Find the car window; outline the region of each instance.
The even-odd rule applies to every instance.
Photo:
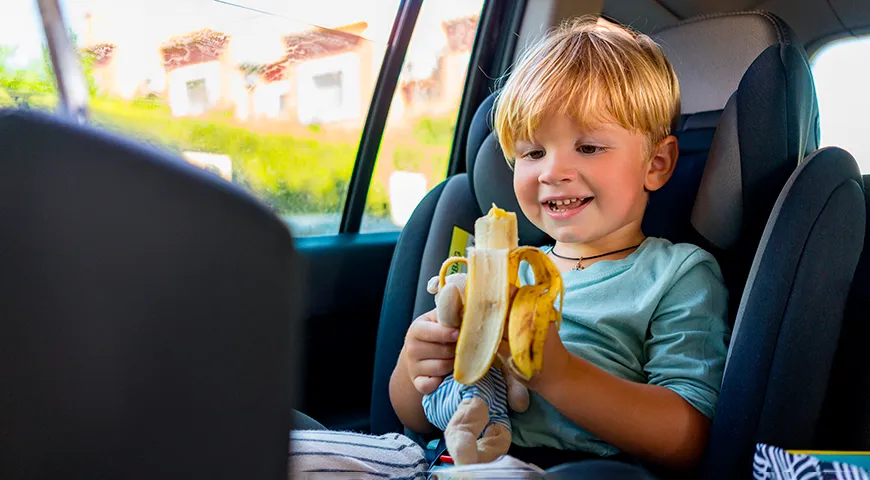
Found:
[[[870,91],[867,87],[867,79],[870,75],[870,64],[866,61],[870,56],[870,36],[838,40],[826,46],[813,56],[812,69],[817,93],[820,115],[821,146],[838,146],[848,151],[855,157],[863,173],[870,173],[870,123],[867,119],[867,113],[870,109]]]
[[[91,94],[90,119],[93,124],[171,150],[193,164],[248,189],[288,222],[295,236],[337,234],[361,136],[400,0],[160,0],[117,2],[113,0],[59,0],[78,51]],[[362,221],[362,231],[394,231],[402,227],[421,198],[445,177],[458,109],[483,0],[425,0],[416,23],[393,98]],[[14,13],[3,17],[0,56],[2,86],[0,106],[20,104],[49,108],[58,102],[35,2],[15,2]]]
[[[90,109],[92,123],[174,151],[193,164],[250,190],[289,223],[295,236],[337,234],[364,123],[400,0],[173,0],[124,1],[106,0],[61,0],[65,16],[76,37],[88,82],[94,86]]]
[[[12,107],[53,111],[58,105],[58,96],[53,76],[52,67],[38,10],[35,1],[17,1],[4,4],[0,18],[0,108]]]
[[[400,230],[423,197],[446,176],[457,117],[466,77],[472,48],[484,0],[429,0],[423,2],[393,98],[384,134],[369,191],[360,231],[365,232]]]

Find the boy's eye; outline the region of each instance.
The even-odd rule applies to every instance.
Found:
[[[531,150],[527,152],[522,156],[524,157],[536,160],[542,158],[545,154],[546,153],[542,150]]]
[[[593,154],[598,153],[604,149],[598,146],[592,145],[580,145],[577,149],[578,153],[589,155]]]

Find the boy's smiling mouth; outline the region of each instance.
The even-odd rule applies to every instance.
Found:
[[[592,201],[594,198],[592,195],[587,197],[579,197],[545,200],[543,204],[549,207],[550,210],[556,212],[562,212],[568,210],[575,209],[585,205]]]
[[[594,200],[595,196],[588,196],[586,197],[576,197],[554,198],[545,200],[541,203],[547,207],[547,211],[550,216],[555,219],[564,219],[572,216],[580,212],[590,203]]]

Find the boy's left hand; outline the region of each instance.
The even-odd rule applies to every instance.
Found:
[[[542,370],[534,375],[532,379],[527,380],[520,374],[511,368],[512,364],[507,325],[505,326],[502,340],[499,347],[498,354],[503,364],[508,365],[508,369],[511,370],[517,380],[531,390],[536,392],[562,377],[561,373],[565,370],[567,364],[571,357],[571,353],[566,349],[560,337],[556,323],[550,323],[544,347]]]

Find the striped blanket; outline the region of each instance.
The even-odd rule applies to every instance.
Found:
[[[417,479],[425,479],[428,475],[428,465],[422,448],[408,437],[396,433],[378,436],[367,435],[351,432],[323,430],[295,430],[290,433],[289,478],[296,479],[334,478],[373,479],[389,478],[410,480]]]
[[[425,480],[450,480],[462,478],[539,479],[544,477],[544,471],[507,455],[491,463],[474,465],[437,467],[430,471],[422,449],[408,437],[398,434],[375,436],[343,431],[317,430],[296,430],[291,433],[289,464],[289,479],[356,479],[367,480],[374,479]]]

